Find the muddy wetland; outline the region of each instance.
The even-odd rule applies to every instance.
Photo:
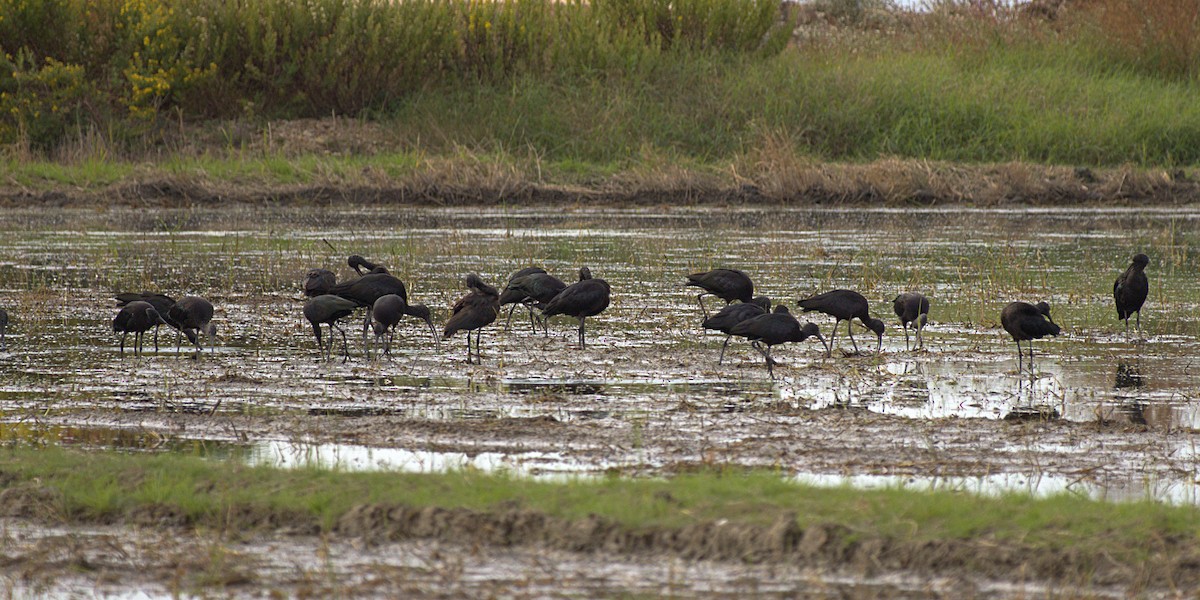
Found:
[[[0,353],[0,443],[8,447],[111,449],[135,453],[174,453],[280,467],[410,472],[484,471],[549,481],[616,476],[651,479],[713,466],[772,468],[784,479],[828,487],[937,489],[992,496],[1019,491],[1041,497],[1065,493],[1119,504],[1147,500],[1180,505],[1198,505],[1200,311],[1197,290],[1200,209],[522,209],[296,208],[171,210],[9,210],[0,223],[0,306],[11,315],[6,351]],[[781,596],[819,588],[818,595],[1007,597],[1044,593],[1040,587],[956,576],[946,579],[899,573],[852,576],[838,570],[663,559],[650,566],[633,556],[615,555],[605,561],[559,550],[475,548],[466,559],[444,539],[394,543],[367,552],[353,541],[282,536],[236,546],[254,584],[222,588],[220,595],[256,595],[270,589],[319,590],[336,574],[357,574],[353,594],[530,597],[618,595]],[[437,344],[420,320],[402,320],[390,356],[363,356],[361,311],[343,321],[351,358],[322,361],[302,310],[305,271],[327,267],[342,280],[356,276],[345,259],[357,253],[384,265],[407,284],[410,301],[429,305],[439,332],[471,271],[498,288],[518,268],[537,264],[570,284],[583,265],[612,285],[610,308],[587,322],[587,349],[577,347],[574,319],[551,318],[548,335],[533,332],[523,307],[482,331],[482,364],[467,365],[464,334]],[[10,595],[172,594],[169,554],[208,553],[216,542],[108,526],[66,527],[7,520],[0,545],[15,567],[0,576]],[[816,340],[775,347],[775,380],[745,340],[731,341],[723,365],[716,362],[724,335],[704,331],[695,288],[684,288],[687,274],[719,267],[739,268],[753,276],[756,289],[829,333],[834,319],[794,308],[798,298],[837,288],[858,289],[888,326],[878,354],[872,334],[855,323],[856,354],[841,328],[831,359]],[[143,356],[121,355],[111,327],[117,291],[204,295],[216,306],[217,340],[198,360],[165,328]],[[1000,310],[1011,300],[1048,301],[1063,334],[1034,342],[1034,371],[1018,371],[1015,345],[999,325]],[[1113,307],[1112,283],[1138,251],[1148,254],[1151,290],[1138,331],[1126,332]],[[920,291],[932,301],[923,350],[908,350],[890,301],[904,291]],[[53,563],[64,539],[108,574],[31,568],[39,556]],[[368,585],[389,579],[380,573],[404,573],[407,588]],[[110,546],[128,559],[98,558]],[[706,296],[711,311],[724,303]]]

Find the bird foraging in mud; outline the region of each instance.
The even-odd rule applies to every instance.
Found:
[[[518,271],[511,276],[505,288],[498,299],[501,306],[512,304],[505,326],[506,331],[511,321],[512,314],[518,304],[524,304],[528,309],[534,333],[536,333],[536,325],[534,309],[541,309],[568,285],[539,267],[528,267]],[[546,326],[543,320],[543,330],[546,331]]]
[[[730,331],[731,335],[744,337],[751,341],[753,347],[763,355],[771,378],[774,379],[773,366],[777,362],[769,355],[772,346],[788,342],[801,342],[811,337],[816,337],[825,347],[825,340],[820,334],[818,326],[810,322],[802,326],[783,304],[776,306],[773,312],[747,319],[733,326]],[[766,348],[761,347],[765,344]]]
[[[384,354],[390,354],[390,349],[394,336],[395,329],[401,318],[406,315],[418,317],[427,323],[430,328],[437,346],[440,351],[440,340],[432,323],[431,310],[424,304],[410,305],[402,298],[394,293],[382,296],[376,300],[372,308],[373,328],[377,344],[383,335],[387,335],[383,350]]]
[[[1012,337],[1017,346],[1019,364],[1018,371],[1023,369],[1022,362],[1021,341],[1026,341],[1029,348],[1030,371],[1033,372],[1033,362],[1032,339],[1040,339],[1049,335],[1057,336],[1062,330],[1050,317],[1050,305],[1046,302],[1040,302],[1035,305],[1024,302],[1012,302],[1003,309],[1001,315],[1001,322],[1003,327]]]
[[[929,307],[929,300],[923,295],[919,293],[901,293],[893,299],[894,312],[900,320],[905,334],[907,351],[909,347],[909,337],[908,330],[911,323],[915,327],[916,348],[923,347],[922,331],[927,322]]]
[[[827,356],[830,355],[836,341],[837,326],[843,320],[847,321],[847,330],[855,351],[858,352],[857,346],[852,334],[851,325],[851,319],[858,318],[862,325],[875,333],[879,342],[879,348],[876,353],[881,352],[882,336],[885,330],[885,324],[881,320],[871,317],[869,313],[869,302],[860,294],[850,290],[838,289],[799,300],[797,304],[805,312],[816,311],[835,317],[835,324],[829,341]]]
[[[199,336],[202,332],[211,346],[211,338],[216,337],[216,326],[211,323],[214,313],[213,305],[204,298],[196,296],[185,296],[173,304],[168,311],[166,320],[170,323],[174,323],[180,333],[187,336],[189,342],[193,344],[196,350],[194,356],[198,357],[203,348],[199,341]],[[177,334],[177,353],[179,348],[179,338]]]
[[[688,275],[686,286],[700,287],[704,291],[696,297],[706,318],[710,315],[702,300],[704,295],[713,295],[726,301],[727,306],[735,300],[743,302],[749,302],[753,299],[754,287],[748,275],[742,271],[734,269],[715,269],[710,271]]]
[[[144,333],[155,327],[166,323],[162,317],[151,303],[145,301],[137,300],[125,304],[118,313],[112,322],[113,332],[121,334],[120,352],[123,356],[124,345],[128,333],[134,333],[134,357],[140,355],[142,351]]]
[[[362,334],[364,352],[369,354],[367,343],[367,331],[373,321],[372,314],[375,302],[382,296],[394,294],[404,301],[404,314],[417,317],[426,322],[436,342],[437,342],[436,330],[427,307],[419,304],[409,305],[406,286],[403,282],[380,267],[375,266],[370,272],[354,280],[329,287],[328,293],[339,296],[367,309]]]
[[[169,317],[171,307],[176,303],[172,297],[159,293],[142,292],[140,293],[119,293],[115,295],[118,307],[123,307],[132,302],[139,301],[147,302],[152,305],[168,326],[178,329],[178,324]],[[158,327],[157,324],[154,328],[154,348],[157,353],[159,348],[158,339]]]
[[[482,360],[480,347],[482,328],[496,320],[500,309],[499,300],[499,293],[495,288],[484,282],[480,276],[471,272],[465,278],[465,284],[470,292],[458,300],[452,308],[452,313],[444,328],[443,339],[449,339],[458,331],[463,330],[467,331],[467,362],[472,363],[471,344],[471,332],[475,331],[475,357],[481,365]]]
[[[326,360],[330,360],[334,338],[333,333],[335,329],[341,333],[343,338],[343,363],[347,361],[349,356],[345,332],[335,322],[353,313],[360,304],[333,294],[327,294],[314,297],[307,302],[303,309],[304,316],[311,324],[321,357]],[[328,347],[323,343],[320,324],[328,324],[330,328]]]
[[[585,318],[601,313],[609,306],[611,294],[611,288],[605,280],[598,278],[593,278],[588,267],[582,267],[579,272],[579,281],[565,288],[549,302],[543,310],[543,315],[547,318],[560,314],[570,316],[579,320],[578,338],[581,349],[586,349]]]
[[[734,326],[746,320],[766,314],[770,310],[771,302],[767,296],[759,296],[746,303],[729,304],[723,308],[715,315],[705,320],[702,324],[703,329],[717,330],[725,333],[726,337],[721,348],[718,364],[723,364],[723,357],[732,336],[731,332]]]
[[[1139,253],[1132,257],[1131,264],[1114,282],[1113,293],[1119,319],[1124,320],[1127,336],[1129,331],[1128,319],[1135,313],[1137,314],[1136,327],[1140,333],[1140,311],[1148,295],[1148,279],[1143,271],[1150,261],[1147,255]]]

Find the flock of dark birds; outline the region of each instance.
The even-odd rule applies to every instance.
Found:
[[[343,363],[349,358],[348,341],[338,322],[361,308],[366,308],[362,331],[364,353],[369,357],[368,330],[374,331],[374,346],[389,355],[396,326],[405,315],[425,321],[436,344],[460,331],[467,331],[467,362],[481,362],[480,341],[483,328],[496,321],[504,305],[510,305],[508,324],[518,304],[527,307],[532,328],[548,334],[547,319],[558,314],[577,318],[579,348],[586,347],[585,319],[599,314],[609,306],[611,289],[605,280],[593,277],[587,266],[580,269],[578,282],[569,285],[535,266],[514,272],[501,292],[472,272],[463,279],[467,293],[455,303],[439,338],[428,306],[410,303],[405,284],[383,267],[355,254],[347,262],[359,275],[356,279],[339,283],[333,271],[315,268],[307,272],[303,292],[307,299],[302,312],[311,325],[322,359],[331,359],[335,330],[343,337]],[[842,320],[855,352],[859,352],[851,324],[854,319],[876,335],[880,352],[885,323],[869,314],[869,301],[856,291],[839,289],[798,300],[797,307],[803,312],[820,312],[836,319],[827,341],[813,322],[802,325],[783,303],[774,306],[766,296],[754,297],[754,286],[748,274],[736,269],[717,269],[687,276],[686,286],[701,288],[696,300],[706,317],[701,327],[726,334],[717,362],[721,365],[731,337],[746,338],[763,357],[769,374],[774,377],[771,349],[777,345],[814,338],[823,344],[826,358],[831,356]],[[159,293],[123,293],[115,295],[120,310],[112,322],[113,331],[120,334],[121,355],[129,332],[134,334],[133,355],[143,353],[144,334],[154,330],[154,348],[158,351],[158,326],[175,328],[177,352],[185,335],[198,356],[202,352],[201,335],[208,341],[216,335],[213,304],[197,295],[175,299]],[[1061,328],[1051,319],[1049,303],[1012,302],[1001,310],[1001,324],[1017,345],[1018,370],[1025,368],[1021,342],[1026,342],[1031,372],[1033,367],[1032,340],[1060,334]],[[1140,312],[1148,294],[1148,281],[1144,271],[1150,260],[1145,254],[1136,254],[1127,269],[1114,281],[1113,295],[1119,319],[1124,321],[1128,335],[1130,318],[1136,316],[1136,326],[1140,331]],[[892,302],[910,349],[909,328],[915,331],[915,348],[923,348],[922,332],[928,321],[930,301],[920,293],[908,292],[897,295]],[[713,316],[703,302],[707,294],[725,300],[725,306]],[[6,350],[7,311],[0,309],[0,350]],[[323,337],[321,325],[329,325],[328,340]]]

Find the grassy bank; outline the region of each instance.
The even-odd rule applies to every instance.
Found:
[[[488,519],[505,521],[509,543],[529,543],[512,523],[536,522],[544,530],[548,521],[580,538],[561,542],[591,548],[595,531],[608,531],[600,545],[617,539],[648,544],[700,528],[711,544],[730,531],[739,531],[760,549],[763,535],[772,538],[778,558],[830,544],[824,555],[854,554],[856,548],[874,548],[884,562],[897,560],[888,553],[955,547],[973,551],[954,558],[957,566],[996,570],[1028,565],[1066,578],[1117,577],[1132,583],[1152,573],[1172,575],[1178,583],[1196,577],[1185,567],[1200,543],[1196,508],[1148,504],[1107,504],[1066,496],[1038,499],[1021,496],[986,498],[957,493],[809,488],[784,482],[778,474],[765,472],[717,471],[678,476],[666,481],[607,479],[561,483],[545,483],[465,472],[436,475],[384,473],[346,473],[322,470],[282,471],[182,456],[87,453],[50,448],[37,450],[4,448],[0,473],[5,489],[0,494],[9,515],[69,522],[163,522],[235,532],[261,527],[385,536],[439,536],[447,532],[434,525],[415,525],[394,521],[399,510],[412,521],[434,509],[446,511],[435,521],[485,519],[477,534],[483,539],[495,534]],[[544,541],[549,533],[539,530],[531,538]],[[804,533],[821,531],[819,541]]]
[[[412,153],[452,160],[481,155],[506,155],[593,175],[628,169],[631,164],[780,169],[795,161],[872,161],[885,158],[982,163],[1024,162],[1076,166],[1188,167],[1200,163],[1200,107],[1196,106],[1199,34],[1186,18],[1192,0],[1142,2],[1135,20],[1118,1],[1062,6],[1050,14],[944,3],[931,13],[915,14],[837,1],[784,11],[777,2],[725,0],[558,3],[542,1],[433,3],[318,0],[237,7],[201,2],[86,3],[61,0],[47,3],[0,3],[0,43],[6,56],[0,72],[0,142],[15,161],[160,163],[199,155],[238,160],[251,148],[271,146],[278,122],[339,114],[343,124],[371,124],[387,133],[370,140],[321,151],[387,157]],[[271,156],[290,161],[298,151],[276,144]]]

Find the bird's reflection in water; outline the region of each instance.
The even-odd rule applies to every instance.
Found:
[[[1141,373],[1140,364],[1136,363],[1131,364],[1123,363],[1119,363],[1116,370],[1114,388],[1119,390],[1124,389],[1138,389],[1144,386],[1144,379]]]

